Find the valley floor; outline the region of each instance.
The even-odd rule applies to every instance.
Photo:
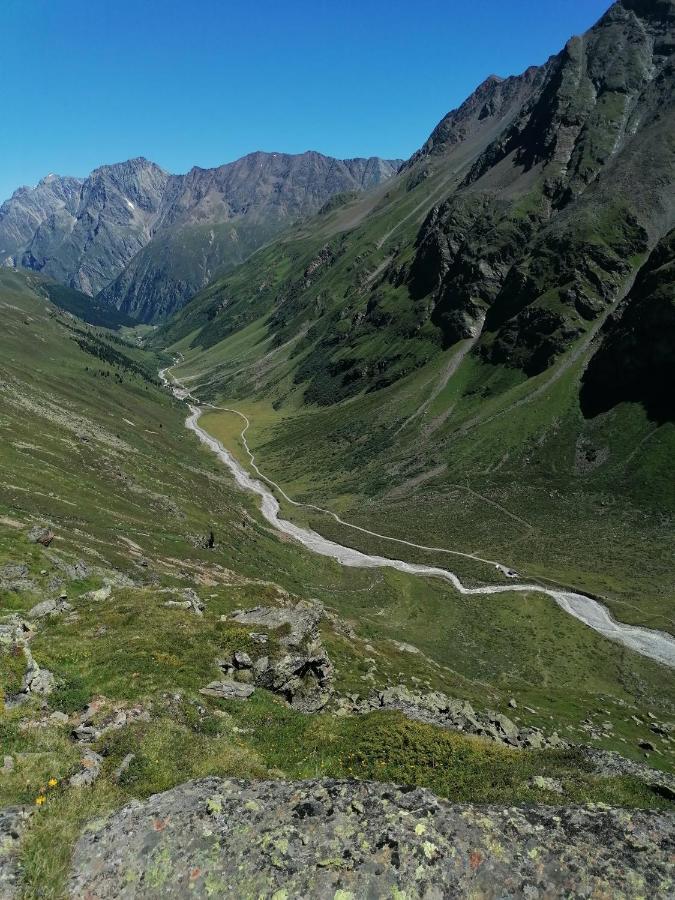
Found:
[[[425,546],[373,532],[347,522],[335,514],[312,504],[299,504],[288,496],[278,484],[269,481],[256,464],[245,436],[251,422],[246,416],[232,409],[207,405],[210,410],[238,415],[245,421],[239,438],[249,457],[251,466],[262,481],[254,479],[220,441],[200,425],[201,408],[191,403],[186,425],[231,471],[237,485],[261,497],[261,510],[265,519],[281,533],[289,536],[314,553],[335,559],[342,565],[357,567],[388,567],[416,576],[441,578],[450,582],[459,595],[489,595],[507,593],[542,593],[552,598],[563,610],[602,635],[650,659],[675,669],[675,638],[666,633],[623,624],[613,619],[601,603],[585,595],[560,589],[555,590],[540,584],[522,584],[518,574],[504,564],[456,551]],[[466,587],[455,574],[446,569],[407,562],[390,556],[375,556],[329,540],[314,531],[295,525],[279,516],[280,506],[274,494],[264,482],[269,483],[291,507],[305,506],[320,513],[331,515],[339,525],[356,530],[378,540],[389,541],[418,550],[460,556],[491,567],[510,580],[512,584],[483,584],[473,587]],[[181,385],[173,389],[178,399],[186,399],[186,389]],[[171,384],[170,370],[164,370],[159,374],[167,385]]]

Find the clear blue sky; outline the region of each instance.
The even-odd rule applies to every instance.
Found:
[[[173,172],[184,172],[193,165],[215,166],[257,149],[296,152],[313,149],[338,157],[377,155],[405,158],[422,143],[438,120],[467,96],[488,74],[512,75],[558,51],[570,35],[584,31],[603,13],[611,0],[361,0],[247,0],[2,0],[0,77],[3,88],[0,136],[0,202],[20,184],[32,184],[49,172],[84,175],[98,165],[143,154]]]

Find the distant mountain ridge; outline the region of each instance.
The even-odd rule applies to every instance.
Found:
[[[299,155],[257,152],[215,169],[194,168],[184,175],[172,175],[143,157],[97,168],[85,180],[50,175],[33,188],[20,188],[0,208],[0,262],[37,271],[84,293],[101,298],[129,314],[151,320],[174,310],[206,283],[219,270],[238,262],[285,226],[316,212],[336,193],[366,190],[392,175],[401,163],[377,158],[339,160],[311,151]],[[235,225],[217,235],[202,226],[222,226],[227,222]],[[139,258],[127,274],[124,269],[147,247],[147,254]],[[189,248],[187,253],[174,252],[181,243]]]
[[[19,265],[21,256],[41,224],[51,215],[62,209],[74,215],[79,199],[79,193],[83,183],[82,179],[50,174],[44,178],[33,188],[25,186],[18,188],[0,207],[0,263],[11,266]]]

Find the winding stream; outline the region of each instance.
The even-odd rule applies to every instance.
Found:
[[[165,368],[159,374],[162,381],[170,388],[178,399],[187,401],[190,412],[184,424],[230,469],[236,483],[243,489],[259,496],[261,513],[266,521],[277,530],[293,538],[314,553],[335,559],[344,566],[368,568],[387,567],[415,576],[436,577],[446,580],[462,595],[484,595],[517,592],[538,592],[551,597],[563,610],[600,634],[664,665],[675,668],[675,637],[663,632],[621,623],[614,620],[605,606],[590,597],[575,592],[552,589],[536,584],[519,583],[466,587],[454,573],[446,569],[368,554],[332,541],[310,529],[299,526],[281,517],[279,502],[266,484],[250,475],[219,441],[198,425],[203,410],[189,401],[193,399],[187,390]],[[503,571],[509,571],[506,566],[487,560],[480,560],[495,565]]]

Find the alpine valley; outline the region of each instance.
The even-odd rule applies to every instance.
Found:
[[[675,478],[675,0],[618,0],[592,28],[542,64],[510,77],[491,76],[458,108],[447,114],[408,161],[256,152],[228,165],[173,176],[143,158],[100,167],[84,179],[48,175],[34,188],[20,188],[0,208],[0,679],[5,704],[0,723],[0,896],[29,898],[356,897],[672,897],[675,823]]]

